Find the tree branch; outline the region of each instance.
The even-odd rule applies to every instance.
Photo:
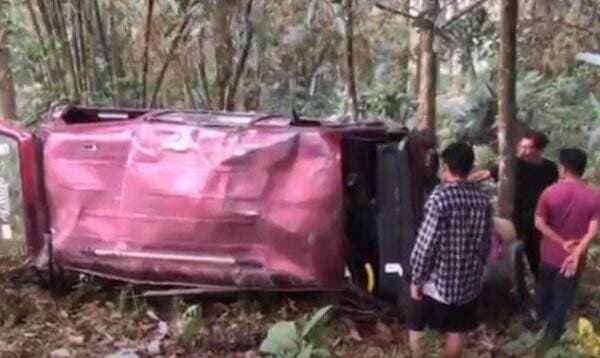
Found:
[[[45,42],[37,16],[37,15],[30,0],[26,0],[25,2],[30,18],[32,22],[33,28],[40,46],[41,50],[44,60],[44,66],[47,72],[47,76],[45,79],[48,83],[57,82],[57,76],[49,57]]]
[[[110,53],[110,47],[108,46],[107,37],[105,33],[105,28],[98,0],[94,0],[92,3],[93,7],[93,12],[95,16],[95,19],[98,30],[98,33],[103,53],[106,62],[110,72],[112,72],[112,67],[111,69],[112,63]],[[93,22],[89,21],[90,25]],[[113,42],[116,39],[112,39]]]
[[[198,69],[202,86],[203,92],[204,90],[205,101],[204,105],[208,107],[208,109],[212,109],[212,101],[210,93],[210,87],[206,71],[206,57],[204,53],[204,34],[205,30],[202,26],[198,39],[199,53]]]
[[[353,45],[354,35],[353,31],[354,23],[354,17],[353,0],[345,0],[344,4],[345,20],[345,32],[346,54],[347,76],[348,93],[351,101],[352,119],[353,122],[357,122],[359,118],[358,99],[356,85],[354,62]]]
[[[440,10],[440,13],[444,12],[444,11],[452,5],[453,5],[461,0],[453,0],[451,1],[450,1],[446,3],[445,4]]]
[[[152,17],[154,5],[154,0],[148,0],[148,8],[146,20],[145,29],[143,56],[143,63],[142,86],[142,101],[141,106],[145,108],[146,102],[147,82],[147,78],[149,63],[148,59],[149,45],[151,33],[152,21]]]
[[[448,20],[443,24],[440,27],[440,29],[443,29],[449,26],[454,22],[458,20],[478,7],[484,3],[489,0],[478,0],[478,1],[472,4],[464,9],[460,11],[454,16]]]
[[[387,11],[392,13],[398,15],[408,18],[412,20],[415,20],[419,18],[419,16],[414,16],[410,14],[393,8],[379,2],[375,2],[375,7],[381,10]]]
[[[51,19],[54,23],[55,30],[59,37],[60,45],[66,63],[70,71],[71,77],[71,82],[73,86],[73,96],[78,102],[81,93],[80,90],[77,70],[76,72],[75,60],[67,30],[65,19],[66,17],[62,0],[50,1],[50,7],[52,10],[51,15]]]
[[[521,24],[520,27],[533,27],[537,24],[552,24],[552,25],[556,24],[565,27],[573,29],[593,35],[600,35],[600,31],[595,31],[592,29],[576,24],[574,24],[565,20],[557,19],[549,19],[542,17],[535,17],[527,19],[527,24]]]
[[[562,20],[557,20],[559,21],[552,21],[553,23],[557,23],[562,26],[585,32],[591,35],[600,35],[600,31],[594,31],[585,27]]]
[[[177,49],[179,43],[184,37],[185,31],[190,20],[193,12],[192,10],[189,10],[185,16],[178,29],[175,37],[171,43],[166,59],[161,68],[157,82],[152,95],[150,103],[150,107],[154,107],[167,70],[170,63],[174,56]]]
[[[238,86],[246,65],[247,60],[252,44],[252,40],[254,33],[254,25],[252,24],[251,17],[253,2],[253,0],[248,0],[244,17],[246,28],[246,35],[244,47],[237,63],[233,81],[227,92],[225,101],[227,110],[233,110],[235,106],[235,99]]]

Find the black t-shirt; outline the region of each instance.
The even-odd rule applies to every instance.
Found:
[[[546,158],[540,163],[531,163],[518,158],[516,170],[516,184],[515,191],[513,220],[517,231],[521,236],[530,235],[534,229],[534,220],[537,203],[543,191],[549,186],[558,180],[558,172],[556,164]],[[498,178],[498,166],[494,166],[491,170],[492,177],[497,180]]]

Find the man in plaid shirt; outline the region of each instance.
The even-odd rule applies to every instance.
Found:
[[[442,171],[443,184],[436,187],[425,204],[425,218],[420,228],[416,243],[411,256],[411,305],[408,312],[410,346],[414,357],[422,356],[419,341],[427,327],[447,334],[445,357],[458,357],[462,355],[464,334],[478,326],[477,301],[481,291],[484,268],[490,251],[492,228],[492,207],[487,196],[466,179],[473,166],[474,154],[472,147],[464,143],[453,143],[446,148],[441,155],[443,164]]]

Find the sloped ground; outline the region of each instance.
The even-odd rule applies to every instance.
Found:
[[[406,329],[396,314],[358,311],[355,306],[351,309],[338,297],[322,295],[307,295],[243,294],[236,297],[206,297],[202,299],[140,299],[128,290],[103,287],[93,283],[82,283],[67,294],[54,295],[37,284],[36,278],[15,260],[0,260],[0,357],[147,357],[151,356],[172,357],[258,357],[258,349],[269,328],[278,321],[301,319],[306,313],[326,304],[334,304],[333,316],[329,320],[323,336],[332,355],[343,357],[401,357],[407,355]],[[506,343],[530,336],[522,324],[522,318],[511,313],[508,303],[506,307],[495,307],[487,312],[488,322],[473,334],[469,342],[469,357],[524,356],[527,342],[515,344],[508,350]],[[590,317],[597,328],[600,323],[600,274],[598,260],[591,260],[587,276],[579,297],[574,317]],[[430,339],[428,346],[433,350],[436,344]]]

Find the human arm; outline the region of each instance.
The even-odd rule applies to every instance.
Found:
[[[481,263],[485,264],[490,256],[491,252],[493,236],[494,227],[493,214],[493,208],[491,203],[486,210],[486,213],[484,225],[484,235],[483,240],[481,244],[480,255]]]
[[[535,214],[535,226],[542,234],[544,238],[554,242],[566,249],[565,244],[565,240],[551,228],[548,224],[548,218],[551,210],[548,197],[550,196],[548,190],[545,190],[540,197],[537,206]]]
[[[544,238],[554,242],[564,247],[566,244],[562,237],[555,232],[547,223],[545,217],[536,214],[535,221],[535,226],[542,234]]]
[[[470,173],[468,177],[468,181],[473,182],[481,182],[489,179],[491,176],[490,170],[484,169],[479,169],[481,170],[476,170]]]
[[[597,236],[599,228],[599,219],[595,218],[590,221],[587,231],[583,238],[579,241],[577,245],[574,249],[574,253],[581,255],[587,251],[593,239]]]
[[[573,240],[569,241],[570,245],[570,250],[566,250],[570,252],[569,257],[564,261],[561,267],[561,272],[565,274],[567,277],[571,276],[576,272],[580,262],[583,257],[587,251],[591,242],[598,234],[599,222],[598,218],[595,218],[589,221],[587,233],[579,240]]]
[[[411,296],[415,299],[420,299],[420,289],[424,283],[428,280],[430,275],[433,270],[436,257],[442,234],[441,231],[442,211],[435,194],[432,194],[425,205],[425,217],[419,231],[416,242],[411,255]]]
[[[476,170],[470,173],[468,177],[468,181],[475,182],[479,182],[491,179],[498,182],[498,166],[499,165],[495,164],[487,168]]]

